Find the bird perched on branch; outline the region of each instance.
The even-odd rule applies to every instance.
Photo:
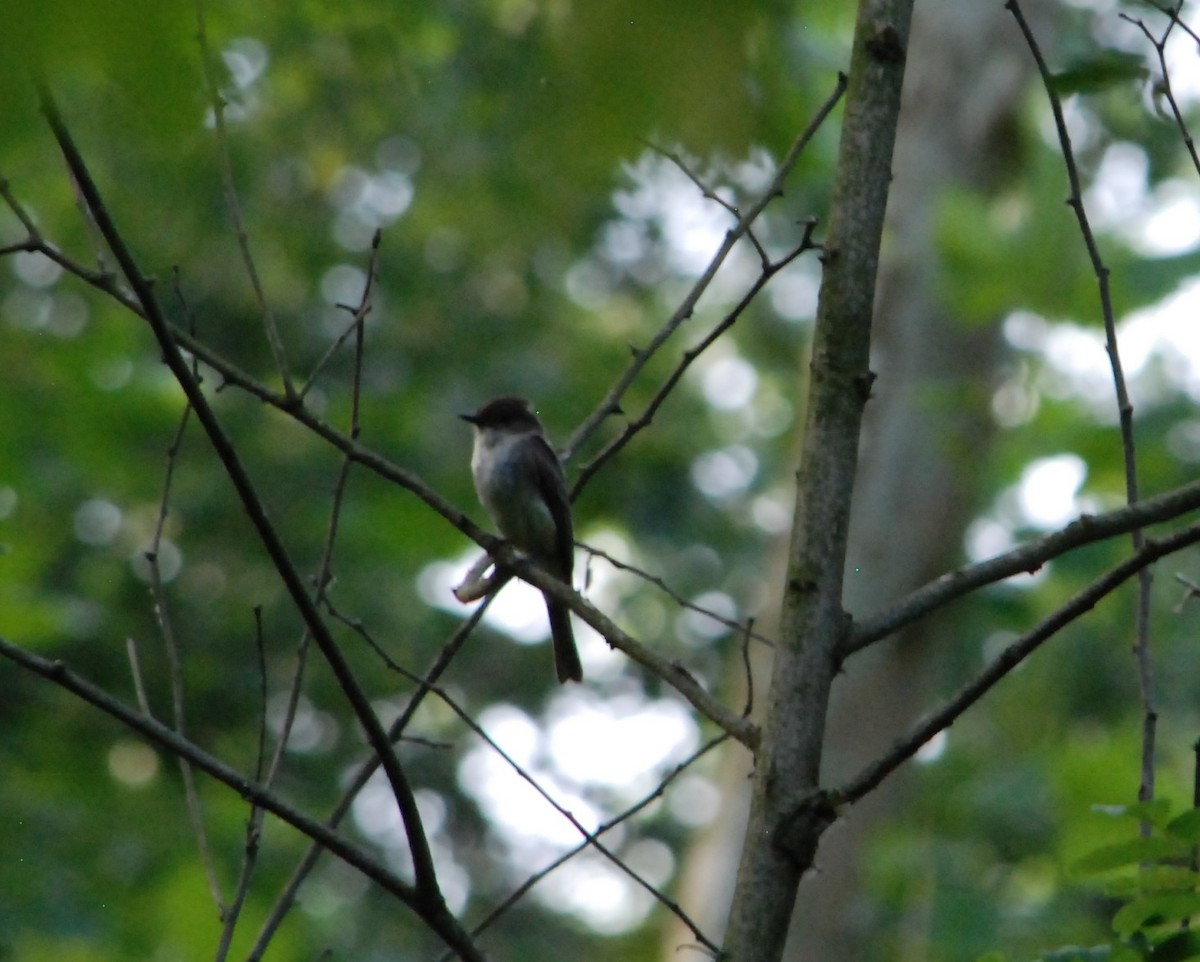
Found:
[[[474,427],[474,444],[471,465],[474,483],[479,499],[503,536],[548,572],[570,585],[574,560],[574,542],[571,512],[561,463],[547,441],[541,424],[527,399],[505,395],[488,402],[473,413],[459,416]],[[582,681],[582,671],[567,606],[545,594],[553,645],[558,681]]]

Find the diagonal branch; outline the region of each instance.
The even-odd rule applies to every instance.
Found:
[[[844,651],[847,655],[860,650],[978,588],[1021,573],[1033,572],[1049,561],[1075,548],[1124,534],[1146,525],[1168,521],[1200,507],[1200,481],[1192,483],[1101,515],[1083,515],[1065,528],[990,559],[943,574],[888,608],[857,623],[848,638]]]
[[[448,910],[439,890],[431,853],[411,786],[369,701],[319,613],[234,448],[172,336],[172,331],[154,294],[152,283],[144,276],[115,225],[84,162],[45,86],[39,88],[42,109],[74,178],[104,238],[139,303],[163,353],[163,357],[190,402],[296,608],[315,639],[388,776],[402,816],[411,851],[418,893],[428,914],[443,917],[438,932],[455,932],[456,950],[473,956],[478,952]]]
[[[609,644],[666,681],[697,710],[751,750],[756,750],[761,731],[756,724],[728,708],[709,692],[679,662],[669,661],[638,642],[586,599],[561,581],[545,572],[507,542],[488,536],[483,546],[497,563],[546,594],[568,605],[572,611],[596,630]]]
[[[478,606],[466,620],[455,631],[450,639],[443,647],[422,679],[420,685],[388,730],[388,737],[394,741],[401,737],[418,708],[482,618],[490,602],[490,598]],[[319,841],[315,841],[300,860],[280,892],[247,957],[247,962],[259,962],[274,934],[286,914],[294,904],[299,889],[314,867],[323,850]],[[373,756],[363,761],[350,778],[341,796],[324,823],[331,829],[336,828],[350,811],[353,802],[379,767],[379,758]]]
[[[694,361],[729,329],[755,300],[760,292],[773,277],[803,253],[818,247],[811,239],[817,225],[815,219],[805,220],[802,239],[792,251],[775,261],[764,263],[757,278],[734,307],[710,331],[700,342],[685,351],[673,370],[654,394],[641,416],[628,422],[623,430],[580,470],[570,492],[573,499],[599,470],[633,439],[642,430],[650,424],[658,410]]]
[[[270,812],[325,848],[419,912],[422,908],[422,900],[414,887],[382,866],[333,830],[293,806],[281,797],[204,750],[166,725],[126,704],[73,671],[61,661],[43,658],[0,636],[0,655],[79,697],[172,754],[185,759],[197,768],[236,791],[241,797]]]
[[[804,131],[798,136],[781,163],[771,183],[755,203],[748,207],[730,230],[708,266],[671,317],[663,325],[644,348],[635,349],[632,361],[597,407],[574,432],[565,447],[566,457],[570,457],[597,429],[608,416],[621,412],[620,403],[626,391],[648,362],[684,322],[691,317],[696,305],[733,248],[771,201],[782,194],[782,185],[810,141],[840,100],[846,88],[846,76],[839,74],[835,88]]]
[[[835,804],[851,804],[864,797],[917,752],[930,738],[947,728],[1043,643],[1077,618],[1091,610],[1098,602],[1159,559],[1200,542],[1200,524],[1196,524],[1161,539],[1148,539],[1139,551],[1111,569],[1003,651],[980,675],[965,685],[939,709],[921,721],[883,756],[832,795]]]
[[[531,875],[506,898],[489,912],[484,918],[472,928],[472,934],[478,936],[506,913],[538,883],[564,864],[586,849],[593,839],[605,834],[631,818],[664,794],[668,785],[702,757],[725,742],[729,736],[723,733],[708,741],[664,776],[660,782],[644,797],[616,816],[598,826],[590,836],[564,852],[543,868]]]

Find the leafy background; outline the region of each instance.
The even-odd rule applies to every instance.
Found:
[[[745,202],[832,88],[852,27],[845,4],[524,3],[354,3],[207,4],[203,32],[227,105],[225,143],[255,262],[296,372],[307,372],[341,330],[361,289],[373,229],[383,228],[378,288],[367,328],[362,439],[479,517],[466,468],[471,438],[455,414],[514,389],[535,398],[552,435],[564,442],[682,296],[729,223],[649,142],[684,151],[702,175]],[[904,777],[903,806],[873,835],[854,907],[855,935],[875,959],[960,959],[1001,946],[1018,957],[1063,943],[1104,941],[1110,907],[1071,881],[1070,860],[1120,831],[1091,805],[1133,800],[1140,720],[1130,643],[1132,596],[1124,593],[1066,631]],[[14,255],[0,273],[0,331],[7,360],[0,384],[0,632],[133,699],[126,639],[134,639],[155,713],[169,718],[168,670],[143,565],[183,404],[141,323],[35,257]],[[13,82],[0,86],[0,173],[54,243],[91,264],[92,241],[23,71],[39,70],[52,88],[122,229],[175,319],[255,376],[278,383],[226,204],[194,10],[155,3],[39,4],[0,2],[0,50]],[[3,669],[0,756],[0,959],[208,958],[219,932],[173,763],[83,705],[10,667]],[[735,616],[770,615],[775,558],[789,518],[790,474],[818,265],[811,257],[788,270],[670,400],[650,428],[582,494],[575,507],[579,534]],[[1060,159],[1045,136],[1045,107],[1033,89],[1016,122],[1022,174],[986,194],[954,189],[939,197],[937,288],[957,323],[1000,328],[1007,350],[980,395],[1000,426],[991,445],[961,455],[985,460],[978,515],[958,554],[1038,530],[1021,500],[1031,463],[1069,451],[1087,468],[1072,508],[1119,503],[1122,487],[1113,405],[1093,362],[1099,323],[1093,282],[1067,210]],[[1147,44],[1114,11],[1062,8],[1056,37],[1082,94],[1073,102],[1085,175],[1104,185],[1123,155],[1142,175],[1101,226],[1122,316],[1150,353],[1133,371],[1144,491],[1189,481],[1199,455],[1186,305],[1133,325],[1197,271],[1194,237],[1168,251],[1149,248],[1128,210],[1152,211],[1168,191],[1196,193],[1177,134],[1149,105]],[[261,705],[253,610],[261,605],[270,702],[289,680],[301,628],[195,424],[177,460],[167,523],[170,610],[184,650],[189,730],[197,741],[240,766],[253,766]],[[487,728],[528,746],[528,763],[588,813],[612,813],[644,792],[707,733],[665,691],[581,629],[587,686],[551,691],[548,650],[492,625],[467,644],[447,684]],[[447,567],[473,557],[464,537],[405,493],[358,472],[347,491],[332,600],[410,670],[427,666],[464,613],[444,600]],[[497,794],[487,754],[449,711],[427,708],[414,731],[435,743],[406,749],[447,875],[472,920],[563,847],[562,837],[529,830]],[[618,877],[586,859],[560,883],[546,882],[488,934],[497,957],[659,958],[664,915]],[[317,569],[338,459],[285,419],[230,388],[215,400],[301,567]],[[268,957],[430,958],[438,948],[413,918],[327,860],[276,937]],[[950,692],[1008,632],[1018,632],[1123,554],[1119,542],[1058,561],[1032,584],[998,586],[970,604],[938,658],[934,686]],[[596,562],[594,596],[638,637],[740,703],[739,639]],[[1162,793],[1188,803],[1196,722],[1192,610],[1173,611],[1191,555],[1162,566],[1155,584]],[[312,664],[305,694],[306,743],[289,754],[280,790],[322,813],[363,748],[324,669]],[[712,757],[618,837],[617,849],[670,890],[682,884],[687,847],[713,813],[719,761]],[[797,240],[799,219],[824,213],[837,136],[830,124],[807,152],[765,229],[776,248]],[[749,256],[733,262],[669,351],[635,382],[623,406],[636,415],[688,344],[720,317],[754,267]],[[243,951],[303,846],[286,828],[269,825],[238,948]],[[223,884],[232,882],[247,806],[202,780],[204,810]],[[342,644],[385,713],[411,689],[348,631]],[[348,425],[351,354],[344,349],[322,375],[311,401],[333,425]],[[403,866],[393,827],[364,802],[351,829]],[[612,746],[642,766],[588,770]],[[575,456],[579,465],[618,429],[609,424]],[[7,211],[0,219],[0,244],[23,236]]]

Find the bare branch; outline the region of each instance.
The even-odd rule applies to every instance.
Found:
[[[1007,0],[1006,6],[1013,15],[1037,65],[1053,115],[1070,187],[1069,205],[1074,212],[1096,277],[1110,363],[1118,408],[1124,461],[1127,503],[1132,504],[1140,500],[1133,428],[1133,407],[1128,394],[1120,356],[1109,282],[1110,273],[1103,261],[1084,206],[1079,175],[1061,103],[1043,55],[1017,0]],[[1143,707],[1143,746],[1139,800],[1148,801],[1154,797],[1155,776],[1154,761],[1157,718],[1156,700],[1149,637],[1149,622],[1152,574],[1147,567],[1138,572],[1138,600],[1135,621],[1135,655],[1138,668],[1140,695]],[[1140,527],[1130,531],[1134,551],[1140,550],[1144,543],[1144,535]],[[1149,825],[1144,823],[1143,832],[1149,834]]]
[[[1049,561],[1077,547],[1128,533],[1136,528],[1173,519],[1200,507],[1200,481],[1192,483],[1101,515],[1084,515],[1061,530],[1027,543],[1001,555],[942,575],[888,608],[859,622],[853,629],[847,641],[845,654],[853,653],[893,633],[975,589],[1024,572],[1033,572]]]
[[[685,159],[677,153],[655,144],[647,142],[648,147],[674,164],[697,188],[703,197],[722,207],[736,219],[742,215],[737,206],[726,200],[706,184],[698,174],[693,171]],[[754,247],[762,264],[769,263],[770,258],[750,225],[745,235]]]
[[[757,747],[760,733],[757,725],[733,712],[712,695],[679,663],[669,661],[638,642],[585,598],[517,552],[510,543],[489,537],[485,547],[495,560],[518,577],[570,607],[573,612],[599,632],[609,644],[666,681],[696,709],[736,739],[753,750]]]
[[[472,612],[471,616],[461,624],[438,654],[404,709],[388,729],[388,737],[394,741],[401,737],[418,708],[435,683],[442,675],[481,619],[491,602],[489,597]],[[247,957],[247,962],[260,962],[268,944],[294,902],[299,889],[314,867],[322,851],[322,846],[317,842],[307,850],[285,884],[261,929],[253,947]],[[349,811],[353,801],[379,767],[379,758],[371,757],[361,764],[328,817],[326,823],[330,829],[336,828]]]
[[[591,415],[576,429],[565,448],[568,459],[594,433],[608,416],[621,412],[620,402],[628,388],[648,362],[679,327],[691,316],[697,303],[736,243],[747,231],[770,201],[782,194],[782,185],[807,145],[841,98],[846,86],[846,76],[839,74],[835,89],[806,128],[794,142],[782,161],[774,179],[758,200],[746,210],[726,235],[725,239],[705,270],[674,313],[644,348],[635,351],[632,361]]]
[[[348,325],[331,344],[322,357],[318,360],[298,395],[301,400],[306,397],[323,369],[328,362],[353,333],[361,343],[362,328],[371,309],[371,299],[375,283],[378,277],[378,260],[382,234],[377,228],[373,236],[365,286],[357,307],[351,308],[341,305],[351,313],[352,318]],[[352,423],[357,426],[357,405]],[[356,382],[354,394],[357,402],[359,391]],[[361,372],[361,355],[355,371]],[[357,431],[352,429],[351,436],[358,437]]]
[[[427,684],[428,689],[435,694],[524,781],[584,837],[584,846],[592,847],[678,918],[692,933],[696,940],[714,953],[719,951],[715,943],[705,936],[697,923],[688,916],[679,905],[642,877],[599,840],[599,831],[591,832],[514,759],[442,688]],[[675,773],[660,783],[651,797],[659,796],[667,783],[683,769],[677,767]],[[411,674],[385,656],[388,667],[410,678]],[[728,736],[723,735],[709,744],[714,744]],[[698,758],[698,754],[692,756],[688,763]]]
[[[149,702],[140,665],[140,660],[138,654],[136,640],[129,636],[126,640],[126,647],[137,703],[142,712],[148,716],[152,714],[150,709]]]
[[[610,554],[594,546],[581,542],[576,543],[591,556],[603,559],[618,570],[628,572],[657,588],[681,608],[698,613],[732,630],[743,634],[746,639],[752,639],[771,647],[775,647],[775,641],[767,636],[752,630],[753,618],[744,623],[727,618],[712,610],[691,602],[669,586],[661,577],[652,574],[634,565],[621,561]]]
[[[804,222],[804,234],[798,246],[778,260],[764,265],[759,275],[740,300],[710,331],[700,342],[685,351],[677,365],[655,393],[640,417],[628,422],[620,434],[611,441],[590,461],[581,468],[569,494],[573,500],[593,476],[641,431],[651,423],[654,416],[692,363],[733,325],[771,279],[780,271],[803,253],[816,247],[812,239],[817,223],[814,218]]]
[[[274,314],[266,297],[250,247],[249,240],[234,180],[225,121],[225,101],[220,91],[213,64],[213,56],[208,44],[204,0],[196,0],[197,38],[213,117],[219,164],[226,203],[234,228],[243,262],[263,319],[265,333],[284,387],[285,396],[291,400],[296,396],[290,373],[285,349],[279,333]]]
[[[1003,651],[980,675],[965,685],[942,707],[921,721],[907,734],[898,740],[888,752],[831,796],[837,804],[851,804],[861,799],[910,758],[933,736],[947,728],[994,686],[1042,644],[1077,618],[1091,610],[1099,601],[1160,558],[1200,542],[1200,523],[1160,539],[1148,539],[1139,551],[1107,572]]]
[[[410,784],[370,703],[328,629],[272,523],[238,455],[178,347],[149,281],[144,277],[107,210],[83,160],[46,88],[39,89],[43,113],[104,237],[143,310],[168,365],[196,413],[295,606],[316,641],[383,766],[397,800],[408,839],[419,895],[431,904],[426,908],[446,915],[445,926],[457,926],[441,898],[431,853]]]
[[[725,742],[730,737],[726,734],[721,734],[710,740],[666,775],[650,793],[620,814],[599,826],[591,836],[562,854],[542,869],[534,873],[472,929],[472,935],[480,935],[506,913],[536,885],[554,871],[586,849],[593,840],[605,834],[631,818],[663,795],[668,785],[703,756]]]
[[[149,566],[151,594],[154,601],[154,609],[168,662],[174,728],[182,736],[187,736],[183,669],[169,602],[163,585],[160,561],[162,541],[170,499],[170,492],[177,458],[191,413],[190,405],[184,408],[177,431],[169,447],[157,520],[151,544],[144,556]],[[186,759],[178,757],[186,805],[211,893],[220,915],[224,918],[226,907],[205,826],[202,806],[190,766]]]
[[[243,860],[232,899],[224,915],[224,923],[213,962],[224,962],[231,947],[234,933],[247,897],[257,861],[265,810],[252,803],[246,825],[243,848]],[[255,636],[260,686],[260,717],[255,772],[255,780],[263,783],[269,788],[274,772],[270,773],[264,783],[264,770],[266,765],[267,693],[267,678],[261,606],[255,606]]]
[[[124,703],[68,668],[62,661],[43,658],[0,636],[0,655],[79,697],[173,755],[185,758],[197,768],[231,788],[244,798],[265,809],[332,852],[407,904],[417,906],[419,899],[415,888],[376,862],[331,829],[307,815],[258,783],[250,779],[162,723]]]
[[[1141,18],[1134,18],[1122,12],[1118,14],[1120,18],[1138,27],[1144,34],[1156,51],[1160,73],[1160,79],[1155,91],[1163,96],[1170,108],[1172,116],[1195,169],[1200,175],[1200,160],[1195,143],[1174,93],[1165,56],[1166,43],[1173,29],[1176,25],[1188,33],[1196,43],[1200,45],[1200,37],[1178,18],[1184,0],[1180,0],[1174,8],[1165,8],[1150,0],[1146,1],[1169,17],[1169,22],[1161,37],[1156,38]]]

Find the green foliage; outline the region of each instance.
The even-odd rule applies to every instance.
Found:
[[[849,5],[753,3],[350,3],[208,4],[207,52],[227,104],[225,142],[211,129],[194,6],[147,1],[67,4],[0,0],[0,58],[12,72],[0,91],[0,173],[54,243],[85,265],[104,267],[21,71],[41,67],[117,220],[173,319],[254,376],[279,387],[219,170],[226,149],[254,263],[295,371],[303,378],[346,326],[375,227],[383,228],[377,293],[366,329],[360,439],[481,520],[466,468],[470,436],[454,415],[503,390],[534,396],[555,440],[562,443],[671,312],[691,280],[664,197],[696,197],[644,149],[646,140],[704,155],[695,168],[742,204],[755,193],[747,171],[777,158],[843,69]],[[1120,940],[1044,958],[1164,958],[1182,944],[1188,870],[1171,862],[1196,840],[1195,816],[1154,810],[1151,841],[1077,815],[1090,800],[1128,798],[1136,775],[1136,700],[1127,648],[1130,603],[1121,596],[1066,632],[955,729],[944,758],[917,769],[919,786],[904,816],[879,834],[868,870],[877,957],[965,958],[999,944],[1015,959],[1047,944],[1099,942],[1115,916]],[[126,640],[132,638],[155,716],[170,718],[169,667],[142,560],[158,520],[168,455],[183,409],[144,324],[110,299],[18,256],[0,263],[0,336],[7,361],[0,389],[0,633],[79,670],[128,701],[135,698]],[[0,960],[211,958],[219,929],[174,764],[47,684],[1,665]],[[583,492],[575,508],[581,537],[607,539],[686,597],[721,593],[740,617],[762,613],[778,528],[760,519],[787,513],[808,303],[784,312],[761,298],[723,343],[724,358],[748,363],[756,382],[751,402],[729,411],[709,403],[702,369],[686,377],[648,431]],[[188,733],[245,771],[254,768],[261,711],[260,639],[272,711],[294,672],[301,629],[193,419],[176,460],[164,533],[180,560],[166,593],[184,661]],[[941,265],[933,281],[962,323],[989,327],[1017,308],[1095,329],[1096,291],[1065,197],[1061,158],[1036,139],[1034,108],[1019,119],[1023,177],[988,196],[948,191],[937,203]],[[425,670],[465,613],[430,602],[425,586],[435,565],[471,554],[465,538],[413,496],[355,470],[341,506],[331,602],[347,619],[337,638],[385,715],[414,690],[368,648],[357,625],[408,671]],[[475,922],[551,854],[499,829],[483,794],[464,791],[475,737],[449,709],[426,704],[404,757],[438,821],[437,850],[468,878],[461,915]],[[211,396],[304,575],[320,569],[340,459],[293,423],[203,371]],[[444,682],[474,715],[496,705],[547,733],[569,710],[614,701],[623,711],[663,694],[653,680],[605,664],[585,699],[550,691],[548,651],[487,626],[466,645]],[[1120,496],[1122,470],[1111,427],[1069,392],[1044,389],[1052,373],[1035,351],[1012,351],[1009,372],[1037,386],[1037,410],[985,454],[971,437],[946,442],[992,465],[978,503],[999,503],[1033,457],[1073,450],[1088,462],[1087,491],[1108,503]],[[343,958],[433,958],[439,949],[422,926],[336,865],[323,861],[273,942],[275,958],[305,958],[331,946]],[[487,934],[497,958],[659,958],[658,912],[607,929],[562,897],[532,897]],[[995,587],[961,616],[965,643],[943,653],[938,681],[947,690],[977,669],[990,632],[1020,631],[1128,550],[1121,543],[1059,561],[1041,588]],[[302,713],[313,742],[287,755],[278,789],[305,809],[324,814],[363,747],[327,672],[310,653]],[[1178,171],[1178,139],[1130,99],[1139,68],[1126,53],[1081,59],[1062,75],[1099,118],[1085,173],[1116,138],[1144,146],[1151,185]],[[724,694],[740,685],[738,638],[699,631],[658,593],[619,583],[605,599],[614,618]],[[1195,727],[1190,610],[1155,624],[1163,687],[1163,782],[1185,783],[1180,734]],[[1145,491],[1162,490],[1195,474],[1161,439],[1195,418],[1187,386],[1163,377],[1153,403],[1139,409]],[[1162,298],[1200,266],[1194,253],[1151,258],[1109,234],[1102,238],[1122,316]],[[824,214],[836,137],[832,126],[814,143],[765,231],[773,250],[794,240],[798,218]],[[305,846],[293,833],[269,821],[234,954],[240,958]],[[203,778],[199,787],[220,881],[228,893],[241,860],[246,805]],[[623,402],[633,417],[738,292],[711,292]],[[353,351],[343,347],[320,375],[308,403],[333,426],[349,429]],[[1096,904],[1061,886],[1058,867],[1083,853],[1125,872]],[[693,482],[701,457],[731,451],[754,462],[745,486],[718,498]],[[660,802],[632,821],[623,842],[656,841],[679,853],[692,832]],[[607,816],[631,800],[631,786],[566,782],[566,789]],[[994,385],[982,377],[968,401],[931,392],[931,416],[989,402]],[[346,833],[401,863],[394,838],[372,829],[368,811]],[[928,953],[903,952],[913,918],[929,918]],[[571,474],[624,425],[616,417],[574,457]],[[23,235],[8,210],[0,212],[0,245]],[[1178,600],[1166,576],[1157,579],[1158,612]],[[803,261],[789,280],[815,284],[816,263]]]
[[[193,4],[36,4],[0,1],[0,55],[12,74],[0,93],[0,174],[47,237],[81,265],[108,268],[37,110],[30,70],[41,70],[116,220],[172,320],[271,388],[281,385],[241,253],[220,165],[226,150],[248,246],[294,373],[302,381],[350,321],[342,304],[358,297],[372,230],[383,227],[377,289],[366,328],[359,438],[480,519],[468,472],[470,433],[455,415],[493,394],[517,390],[534,398],[560,444],[675,306],[693,271],[676,266],[656,193],[665,162],[646,172],[647,139],[720,155],[708,175],[748,195],[731,171],[754,151],[779,153],[832,88],[845,12],[832,3],[803,28],[777,4],[465,4],[205,4],[204,51]],[[171,719],[170,669],[143,559],[160,518],[168,455],[184,410],[144,323],[111,299],[22,254],[0,261],[0,328],[7,358],[0,423],[0,605],[3,636],[62,660],[128,702],[135,700],[128,639],[154,715]],[[212,958],[220,929],[174,763],[45,683],[2,666],[1,848],[0,958]],[[695,379],[687,381],[654,431],[585,491],[576,508],[578,532],[657,572],[686,597],[718,590],[742,613],[758,605],[766,533],[749,515],[790,457],[786,442],[802,327],[763,308],[745,318],[772,428],[747,436],[747,415],[712,413]],[[301,627],[193,417],[174,460],[164,523],[165,602],[180,649],[189,737],[243,770],[253,771],[262,715],[275,720],[296,666]],[[438,566],[475,553],[462,535],[411,495],[354,470],[340,506],[331,591],[341,646],[385,718],[413,693],[412,681],[386,668],[353,625],[409,672],[424,672],[469,609],[431,603],[424,585]],[[492,823],[485,786],[463,790],[476,738],[450,710],[428,703],[416,717],[404,762],[438,820],[437,853],[464,878],[455,911],[475,921],[561,849],[507,835]],[[304,430],[201,369],[213,403],[302,573],[315,576],[326,545],[339,458]],[[274,940],[269,958],[295,958],[329,949],[351,958],[435,957],[439,949],[425,927],[330,860],[322,861]],[[547,649],[484,626],[442,680],[474,716],[497,706],[547,733],[573,697],[552,690]],[[585,904],[534,894],[487,934],[498,958],[656,956],[656,918],[647,904],[597,938]],[[300,713],[309,741],[287,754],[277,789],[294,804],[322,816],[363,749],[328,671],[309,653]],[[691,669],[720,688],[736,639],[728,632],[696,633],[656,591],[633,592],[627,583],[609,597],[610,612],[666,655],[687,653]],[[294,833],[269,820],[232,956],[243,957],[305,845]],[[219,884],[228,898],[241,863],[246,804],[202,777],[198,787]],[[715,502],[692,486],[688,469],[699,454],[736,443],[759,450],[747,488]],[[350,430],[353,345],[334,353],[306,402],[338,430]],[[634,413],[724,309],[729,293],[705,303],[626,400]],[[818,212],[835,135],[832,127],[779,221],[784,244],[797,234],[788,218]],[[635,262],[616,260],[603,238],[626,223],[611,195],[639,189],[657,204],[632,226],[644,243]],[[651,787],[559,779],[582,813],[613,814]],[[660,691],[616,668],[597,672],[589,698],[655,705]],[[688,835],[660,802],[626,827],[625,844]],[[383,858],[403,863],[393,835],[354,817],[343,830]],[[203,67],[207,56],[225,102],[225,137],[214,132]],[[576,468],[619,430],[615,420],[576,455]],[[1,210],[0,246],[24,236],[16,217]],[[576,273],[599,279],[580,295]]]
[[[1078,959],[1182,960],[1200,956],[1200,937],[1191,929],[1191,919],[1200,913],[1200,875],[1196,867],[1196,846],[1200,836],[1200,809],[1188,809],[1173,817],[1169,803],[1162,799],[1149,803],[1125,806],[1106,806],[1099,811],[1128,827],[1126,837],[1083,854],[1074,862],[1073,871],[1081,876],[1098,876],[1091,884],[1117,907],[1112,916],[1112,929],[1117,938],[1112,943],[1087,950],[1064,949],[1041,957],[1045,959]]]
[[[1113,50],[1103,50],[1071,63],[1056,72],[1053,77],[1054,90],[1064,97],[1074,93],[1096,94],[1114,87],[1125,86],[1145,79],[1148,74],[1144,56],[1139,53]]]

